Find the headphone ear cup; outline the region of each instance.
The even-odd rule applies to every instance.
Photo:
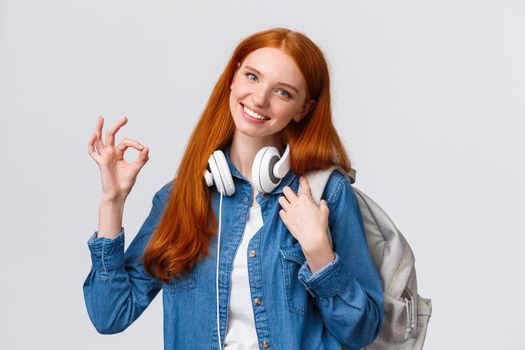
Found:
[[[281,158],[278,149],[272,146],[267,146],[258,151],[254,159],[252,166],[252,182],[257,191],[263,193],[270,193],[281,183],[281,179],[274,176],[273,172],[274,166]]]
[[[207,185],[210,186],[214,183],[218,191],[224,195],[229,196],[233,195],[235,192],[235,188],[234,183],[229,167],[228,163],[222,151],[218,150],[213,152],[208,161],[208,165],[210,169],[213,182],[211,184],[210,177],[210,172],[205,173],[205,177]]]

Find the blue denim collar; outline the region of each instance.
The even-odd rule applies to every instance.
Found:
[[[225,147],[224,152],[225,157],[228,163],[232,177],[236,177],[243,180],[248,182],[247,178],[240,173],[233,163],[230,157],[230,149],[231,143]],[[290,169],[285,176],[278,185],[270,194],[282,194],[284,186],[290,186],[290,185],[297,175]]]

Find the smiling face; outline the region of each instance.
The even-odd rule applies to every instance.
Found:
[[[302,74],[292,58],[281,49],[266,47],[251,52],[238,67],[230,87],[231,91],[229,101],[230,109],[237,131],[251,137],[262,137],[274,135],[286,127],[291,120],[298,122],[307,114],[309,108],[313,107],[313,100],[305,104],[306,94],[306,84]],[[262,116],[265,120],[256,119]]]

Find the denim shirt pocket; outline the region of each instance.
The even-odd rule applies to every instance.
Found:
[[[185,271],[181,273],[179,277],[173,277],[166,283],[164,285],[166,292],[173,294],[180,292],[186,291],[192,289],[196,287],[196,273],[195,268],[190,271]]]
[[[308,293],[298,277],[298,273],[302,265],[305,263],[306,259],[299,243],[297,242],[291,245],[281,245],[280,249],[283,272],[283,279],[286,296],[286,300],[289,311],[300,315],[304,315],[308,307]]]

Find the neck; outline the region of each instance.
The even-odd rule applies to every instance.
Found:
[[[269,146],[273,146],[277,148],[280,154],[284,153],[285,147],[277,142],[276,138],[271,137],[265,138],[258,138],[252,137],[239,133],[235,133],[230,148],[230,156],[231,160],[240,173],[251,182],[251,175],[253,161],[258,151],[264,147]]]

